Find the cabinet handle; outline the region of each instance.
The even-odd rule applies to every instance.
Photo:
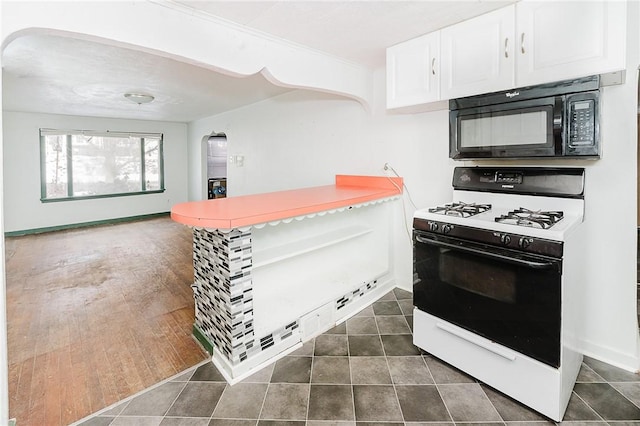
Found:
[[[505,58],[507,58],[509,57],[508,52],[508,43],[509,39],[507,38],[505,38],[504,47],[504,54]]]
[[[510,350],[501,348],[494,344],[481,340],[482,338],[474,334],[467,331],[457,329],[445,323],[438,322],[434,325],[439,329],[449,333],[461,339],[480,347],[504,358],[510,361],[515,361],[517,357]]]
[[[521,53],[524,54],[525,52],[525,35],[524,31],[521,35]]]
[[[432,75],[435,75],[436,74],[435,69],[435,58],[432,58],[431,67]]]

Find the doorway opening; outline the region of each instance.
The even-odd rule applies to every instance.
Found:
[[[207,194],[208,199],[226,198],[227,180],[227,139],[225,133],[214,133],[208,137],[206,142],[207,154],[207,172],[206,174]]]

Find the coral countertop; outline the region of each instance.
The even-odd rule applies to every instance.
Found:
[[[172,206],[171,217],[174,221],[191,226],[214,229],[230,229],[249,226],[349,206],[399,195],[403,186],[403,179],[373,176],[336,175],[335,185],[331,185],[284,191],[183,203]]]

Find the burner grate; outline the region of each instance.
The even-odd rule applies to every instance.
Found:
[[[438,214],[462,217],[469,217],[491,210],[491,204],[483,204],[459,202],[453,202],[455,203],[450,203],[440,206],[429,208],[429,212]]]
[[[548,229],[558,222],[563,218],[563,211],[535,211],[524,208],[520,208],[515,210],[511,211],[504,215],[499,216],[495,218],[496,222],[511,224],[521,226],[531,227],[543,229]]]

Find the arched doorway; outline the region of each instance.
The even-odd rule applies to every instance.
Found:
[[[203,137],[203,156],[207,163],[203,165],[203,177],[205,181],[205,188],[207,188],[206,199],[212,199],[225,198],[227,187],[227,163],[228,141],[225,133],[212,132],[212,133]]]

